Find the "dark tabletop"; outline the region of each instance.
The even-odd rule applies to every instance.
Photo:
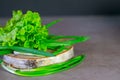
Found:
[[[0,80],[120,80],[120,35],[120,16],[68,16],[70,17],[64,16],[60,16],[56,17],[42,17],[43,21],[43,23],[46,23],[59,18],[63,18],[63,21],[57,24],[50,28],[50,32],[51,34],[62,35],[75,35],[82,36],[80,35],[89,36],[92,38],[90,40],[84,43],[80,43],[75,45],[75,55],[81,55],[83,52],[86,56],[86,58],[84,62],[79,65],[78,66],[66,71],[59,73],[51,75],[40,77],[23,77],[14,75],[6,71],[0,67]],[[5,21],[9,18],[0,18],[0,24],[5,24]]]

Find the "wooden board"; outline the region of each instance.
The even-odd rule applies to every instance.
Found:
[[[3,59],[5,64],[17,69],[30,69],[42,66],[46,66],[47,65],[58,63],[66,61],[72,58],[74,55],[73,47],[72,46],[69,50],[65,51],[54,57],[45,57],[41,56],[29,55],[19,54],[19,53],[4,55]]]

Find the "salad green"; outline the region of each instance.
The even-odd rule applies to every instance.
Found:
[[[87,36],[72,36],[54,35],[50,34],[48,29],[54,25],[55,24],[61,21],[61,19],[56,20],[51,22],[47,24],[42,24],[42,21],[39,13],[30,11],[31,10],[27,11],[24,15],[23,12],[20,10],[16,10],[18,11],[13,11],[12,18],[8,20],[5,26],[1,27],[0,28],[0,56],[10,54],[14,51],[23,52],[26,54],[29,53],[36,55],[49,56],[47,57],[55,56],[61,53],[62,51],[66,50],[66,51],[70,49],[70,47],[77,43],[86,41],[90,38]],[[85,55],[81,55],[73,58],[67,61],[59,63],[46,66],[40,67],[33,69],[31,69],[28,71],[17,70],[15,71],[9,68],[10,66],[9,67],[4,64],[3,60],[0,59],[0,62],[3,68],[7,70],[12,73],[23,76],[41,76],[55,73],[63,71],[71,68],[77,65],[81,62],[82,62],[85,57]],[[49,50],[53,50],[54,52],[51,53],[47,51]]]
[[[34,48],[40,50],[46,51],[47,47],[47,46],[48,45],[44,44],[47,39],[48,33],[48,31],[45,25],[42,25],[40,16],[39,15],[37,12],[27,11],[27,13],[25,14],[21,13],[23,12],[19,10],[17,11],[13,11],[13,16],[7,23],[4,28],[1,28],[0,35],[0,39],[1,43],[0,44],[3,46],[19,46],[29,48]]]
[[[40,51],[45,51],[45,52],[49,49],[54,49],[58,47],[59,47],[63,46],[61,47],[72,46],[74,44],[88,40],[89,37],[85,36],[63,36],[53,35],[49,34],[48,30],[49,28],[50,27],[60,21],[62,20],[60,19],[56,20],[45,25],[42,24],[42,21],[40,16],[39,13],[30,11],[27,11],[24,15],[21,10],[17,10],[19,11],[13,11],[13,15],[11,19],[7,21],[6,25],[2,28],[0,28],[0,46],[16,46],[28,48],[33,49],[42,50]],[[60,41],[60,39],[64,39],[63,41]],[[67,41],[66,39],[67,37],[68,39]]]

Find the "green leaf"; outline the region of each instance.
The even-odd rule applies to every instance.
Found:
[[[18,29],[17,28],[13,29],[11,32],[7,33],[4,33],[4,34],[0,36],[0,41],[7,42],[12,41],[10,40],[15,40],[16,38],[16,34]]]
[[[87,36],[56,36],[56,35],[50,35],[49,37],[51,37],[51,40],[48,40],[47,45],[53,47],[53,46],[71,46],[77,43],[84,42],[87,41],[90,37]],[[59,41],[60,39],[63,39],[62,41]],[[68,40],[66,40],[67,38]],[[65,40],[64,39],[65,39]]]
[[[50,57],[51,55],[51,57],[55,55],[53,54],[51,54],[51,53],[40,50],[32,49],[33,48],[28,48],[16,46],[10,46],[9,49],[16,51],[22,52],[29,53],[37,55],[41,55]]]
[[[23,28],[21,29],[20,29],[18,33],[20,34],[18,35],[25,35],[25,29]]]
[[[11,54],[13,51],[9,49],[5,49],[7,50],[0,50],[0,56],[7,55],[7,54]]]
[[[45,25],[47,29],[48,28],[51,27],[55,24],[61,21],[63,19],[59,19],[54,21],[53,21]]]
[[[24,43],[24,47],[29,48],[30,46],[30,44],[28,40],[27,39]]]

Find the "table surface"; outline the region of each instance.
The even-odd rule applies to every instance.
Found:
[[[51,34],[64,35],[75,35],[82,36],[80,35],[89,36],[92,38],[90,40],[84,43],[80,43],[75,45],[75,55],[81,55],[83,52],[86,56],[86,58],[84,62],[79,65],[78,66],[66,71],[59,73],[51,75],[40,77],[23,77],[14,75],[6,71],[0,67],[0,80],[62,80],[60,79],[65,80],[120,80],[120,35],[120,16],[59,16],[55,17],[42,17],[43,21],[43,23],[46,23],[59,18],[63,18],[63,21],[62,21],[50,28],[50,32]],[[1,25],[5,24],[6,20],[8,20],[8,18],[0,18],[0,23]]]

